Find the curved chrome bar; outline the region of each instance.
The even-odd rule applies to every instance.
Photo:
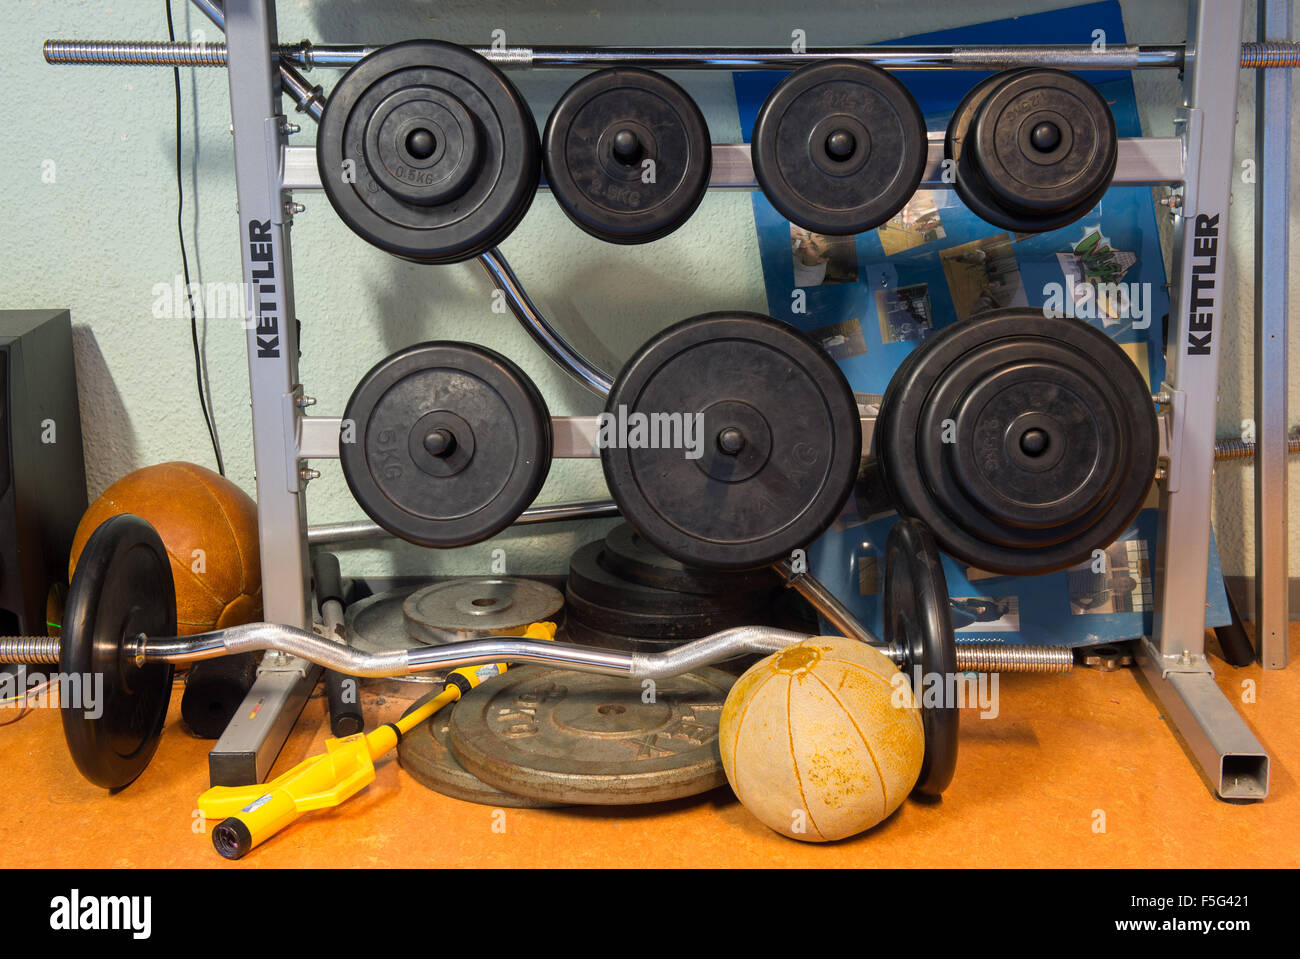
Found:
[[[806,634],[764,627],[740,627],[724,630],[663,653],[632,653],[512,637],[495,637],[436,646],[422,646],[380,653],[369,653],[350,648],[303,629],[275,624],[253,623],[185,637],[143,640],[136,654],[139,662],[189,663],[233,653],[274,650],[300,658],[344,674],[366,677],[385,677],[504,661],[514,663],[538,663],[605,675],[660,679],[747,653],[768,653],[808,638]]]
[[[595,394],[604,397],[611,391],[613,379],[589,361],[560,334],[532,302],[500,251],[494,248],[479,256],[479,261],[493,282],[503,293],[511,310],[542,349],[559,365]]]

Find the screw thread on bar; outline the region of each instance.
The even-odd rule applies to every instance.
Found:
[[[1245,42],[1242,46],[1242,54],[1241,67],[1246,68],[1291,68],[1300,67],[1300,42],[1288,41]]]
[[[60,656],[60,639],[44,636],[11,636],[0,638],[0,663],[25,663],[58,664]]]
[[[81,41],[56,39],[46,41],[43,46],[44,57],[50,64],[113,64],[169,66],[224,66],[227,61],[227,52],[225,43],[195,44],[182,41],[173,42]]]
[[[1214,459],[1223,460],[1253,457],[1256,453],[1257,441],[1246,441],[1234,439],[1217,440],[1214,447]],[[1288,441],[1288,454],[1293,455],[1300,453],[1300,437],[1290,437]]]
[[[993,642],[960,642],[955,644],[958,671],[1025,673],[1068,673],[1073,669],[1073,650],[1069,647],[1038,645],[1015,645]]]

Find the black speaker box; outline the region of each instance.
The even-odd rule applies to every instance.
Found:
[[[71,544],[78,522],[88,506],[70,316],[67,310],[0,311],[0,594],[0,635],[57,635]]]

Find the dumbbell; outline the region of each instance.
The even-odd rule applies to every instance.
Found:
[[[895,663],[908,679],[921,706],[925,743],[925,755],[915,791],[937,797],[948,787],[955,770],[959,734],[957,706],[946,693],[948,678],[964,672],[1063,673],[1073,670],[1073,651],[1068,647],[955,641],[950,612],[949,595],[937,545],[927,527],[914,518],[900,518],[891,529],[885,546],[883,594],[883,638],[876,638],[823,584],[805,572],[796,573],[788,559],[773,564],[791,588],[796,589],[843,634],[877,648]],[[929,692],[927,684],[942,683],[938,697]]]

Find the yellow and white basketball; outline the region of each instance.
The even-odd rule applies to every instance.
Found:
[[[738,679],[727,698],[721,717],[719,742],[724,769],[731,787],[746,808],[769,828],[795,839],[818,842],[840,839],[862,832],[886,818],[902,803],[919,777],[924,753],[924,736],[918,704],[906,679],[884,654],[858,641],[840,637],[819,637],[785,648],[756,663]]]

